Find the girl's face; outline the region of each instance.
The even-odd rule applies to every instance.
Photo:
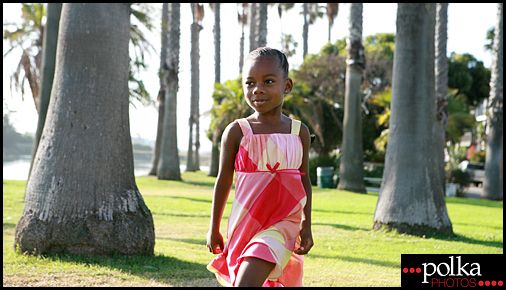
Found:
[[[279,60],[274,57],[262,57],[255,60],[247,60],[243,69],[243,89],[247,103],[258,113],[267,113],[277,108],[281,108],[283,101],[284,94],[288,93],[292,90],[293,84],[292,80],[285,78],[284,74],[279,67]]]

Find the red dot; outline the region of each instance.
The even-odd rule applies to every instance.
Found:
[[[415,269],[414,268],[410,268],[410,273],[414,273],[415,271]]]
[[[479,281],[479,286],[483,286],[484,285],[483,281]]]
[[[492,286],[496,286],[496,281],[492,281],[491,284]]]
[[[408,268],[403,268],[402,272],[403,270],[403,273],[408,273],[409,269],[408,271]]]
[[[498,286],[503,286],[503,281],[498,281]]]
[[[490,284],[489,280],[488,282],[487,280],[485,283],[485,286],[489,286]]]
[[[416,273],[420,273],[421,272],[421,268],[417,268],[416,271]]]

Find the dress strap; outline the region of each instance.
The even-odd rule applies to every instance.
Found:
[[[248,121],[244,118],[240,119],[236,119],[235,121],[239,124],[243,134],[243,136],[249,135],[253,135],[253,132]]]
[[[300,121],[293,119],[292,118],[291,134],[299,135],[300,130],[301,126],[301,121]]]

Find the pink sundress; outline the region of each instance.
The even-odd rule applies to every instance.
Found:
[[[306,200],[306,194],[301,179],[300,169],[303,153],[302,144],[299,134],[301,123],[296,120],[292,120],[291,134],[254,134],[249,123],[246,119],[238,119],[243,135],[235,160],[236,182],[236,192],[228,222],[227,239],[222,253],[207,265],[207,269],[215,274],[219,282],[225,286],[233,286],[240,265],[245,257],[255,257],[277,264],[262,286],[302,286],[303,266],[303,256],[292,252],[300,246],[300,225]]]

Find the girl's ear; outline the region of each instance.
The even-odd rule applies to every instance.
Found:
[[[284,93],[286,94],[290,93],[293,88],[293,82],[291,78],[288,78],[286,81],[285,89]]]

